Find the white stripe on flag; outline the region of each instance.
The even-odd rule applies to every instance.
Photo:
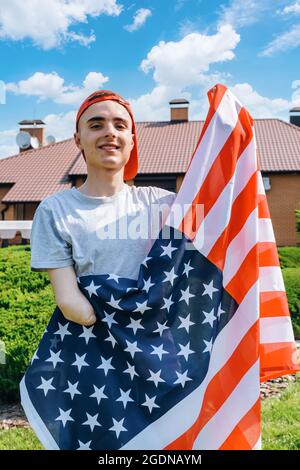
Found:
[[[226,286],[234,276],[237,272],[250,250],[257,244],[258,234],[258,211],[256,207],[249,216],[240,231],[236,236],[230,243],[227,249],[226,254],[225,263],[223,273],[223,285]]]
[[[261,176],[261,171],[258,171],[258,194],[261,195],[265,195],[265,191],[263,183],[262,174]]]
[[[259,242],[275,242],[275,240],[271,219],[269,218],[259,218],[259,229],[258,227],[259,233]]]
[[[252,139],[251,141],[240,157],[237,162],[235,174],[226,185],[215,203],[210,210],[203,221],[204,229],[204,243],[202,243],[203,237],[196,234],[194,241],[196,248],[205,256],[207,256],[217,240],[223,232],[229,223],[231,212],[231,208],[232,204],[247,184],[249,180],[256,171],[256,163],[254,158],[251,158],[251,154],[254,150],[254,142]]]
[[[258,282],[250,289],[235,313],[231,319],[216,338],[212,351],[208,371],[206,376],[200,386],[160,418],[145,429],[122,447],[122,450],[135,449],[162,449],[179,437],[193,425],[197,418],[201,408],[204,395],[208,384],[211,380],[226,363],[242,339],[248,331],[259,318],[259,303]]]
[[[174,203],[181,206],[187,210],[191,203],[198,193],[213,163],[218,156],[224,145],[235,127],[238,120],[238,114],[240,110],[240,106],[235,99],[234,105],[227,89],[219,105],[217,110],[212,118],[208,127],[205,132],[192,160],[189,169],[185,176],[183,184]],[[166,222],[170,226],[177,228],[180,224],[185,214],[181,214],[181,217],[178,217],[178,213],[173,213],[172,208]]]
[[[269,267],[259,267],[260,288],[260,292],[279,291],[285,291],[284,283],[283,281],[281,269],[279,266],[273,266]]]
[[[279,317],[265,317],[260,319],[260,325],[261,343],[273,343],[290,342],[294,341],[294,335],[290,316],[281,316]]]
[[[259,398],[260,393],[259,380],[260,367],[259,366],[259,360],[254,364],[243,377],[237,386],[222,406],[200,432],[193,446],[193,450],[214,450],[219,448],[224,442],[239,422],[254,405]]]

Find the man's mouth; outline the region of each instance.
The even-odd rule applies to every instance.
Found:
[[[112,145],[106,144],[101,146],[98,148],[108,151],[115,151],[120,149],[120,147],[116,145]]]

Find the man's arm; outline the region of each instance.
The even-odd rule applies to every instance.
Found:
[[[96,318],[94,310],[92,306],[85,296],[83,295],[78,286],[75,272],[73,266],[68,266],[63,268],[59,268],[47,269],[57,305],[60,309],[67,320],[87,326],[93,325],[96,321]]]

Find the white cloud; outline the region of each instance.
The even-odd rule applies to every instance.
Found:
[[[230,24],[236,28],[248,26],[257,22],[262,18],[264,13],[273,6],[272,0],[231,0],[228,6],[221,5],[220,20],[220,24]]]
[[[292,95],[292,107],[300,107],[300,80],[296,80],[292,82],[292,89],[295,90]]]
[[[289,109],[291,102],[287,100],[280,98],[271,99],[267,97],[261,95],[256,91],[253,88],[249,83],[240,83],[230,87],[231,90],[238,98],[254,118],[278,118],[287,119]]]
[[[154,46],[140,65],[141,70],[147,73],[153,69],[153,77],[156,82],[161,85],[181,87],[185,87],[206,82],[207,78],[206,74],[209,70],[211,64],[224,61],[231,60],[235,57],[233,50],[238,44],[240,37],[233,29],[230,25],[224,25],[218,29],[216,34],[210,36],[198,33],[193,33],[189,34],[179,41],[176,42],[172,41],[168,42],[160,41],[158,45]]]
[[[113,16],[118,16],[123,9],[122,5],[117,4],[117,0],[49,0],[42,2],[39,0],[0,0],[0,39],[8,39],[16,41],[27,39],[31,39],[35,45],[47,50],[58,46],[66,41],[76,41],[86,46],[95,40],[95,36],[92,34],[85,36],[69,30],[71,27],[79,23],[87,23],[89,17],[96,17],[102,14]]]
[[[57,103],[61,104],[76,105],[80,104],[82,100],[95,90],[103,87],[103,84],[107,82],[110,79],[101,73],[93,72],[89,72],[85,78],[82,86],[66,85],[64,79],[55,72],[46,74],[42,72],[35,72],[32,76],[25,80],[22,80],[17,83],[10,83],[6,84],[6,91],[9,91],[19,95],[35,96],[42,100],[50,99]]]
[[[131,32],[138,30],[146,21],[152,14],[151,10],[143,8],[137,10],[135,15],[134,16],[132,25],[127,25],[123,27],[128,31]]]
[[[45,129],[46,135],[53,135],[57,141],[59,141],[73,137],[75,130],[76,112],[77,111],[73,110],[66,113],[54,114],[50,114],[44,117],[43,120],[46,124]]]
[[[281,52],[298,47],[300,44],[300,24],[298,24],[293,26],[290,30],[281,34],[269,43],[259,55],[264,56],[271,56],[278,52]]]
[[[281,13],[284,14],[300,14],[300,2],[298,1],[297,1],[293,3],[292,4],[287,6],[283,9]]]
[[[15,140],[18,130],[16,129],[10,129],[12,130],[8,130],[0,131],[0,159],[5,158],[5,157],[15,155],[19,150]]]

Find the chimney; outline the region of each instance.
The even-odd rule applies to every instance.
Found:
[[[188,121],[188,107],[189,103],[190,102],[185,99],[174,99],[169,102],[170,106],[170,118],[171,122],[184,122]]]
[[[300,107],[295,107],[291,109],[290,110],[290,123],[295,125],[299,127],[300,127]]]
[[[19,121],[20,131],[21,133],[21,131],[29,133],[31,137],[35,137],[38,139],[39,143],[39,147],[42,147],[44,144],[44,129],[45,123],[41,120],[24,120],[20,122]]]

